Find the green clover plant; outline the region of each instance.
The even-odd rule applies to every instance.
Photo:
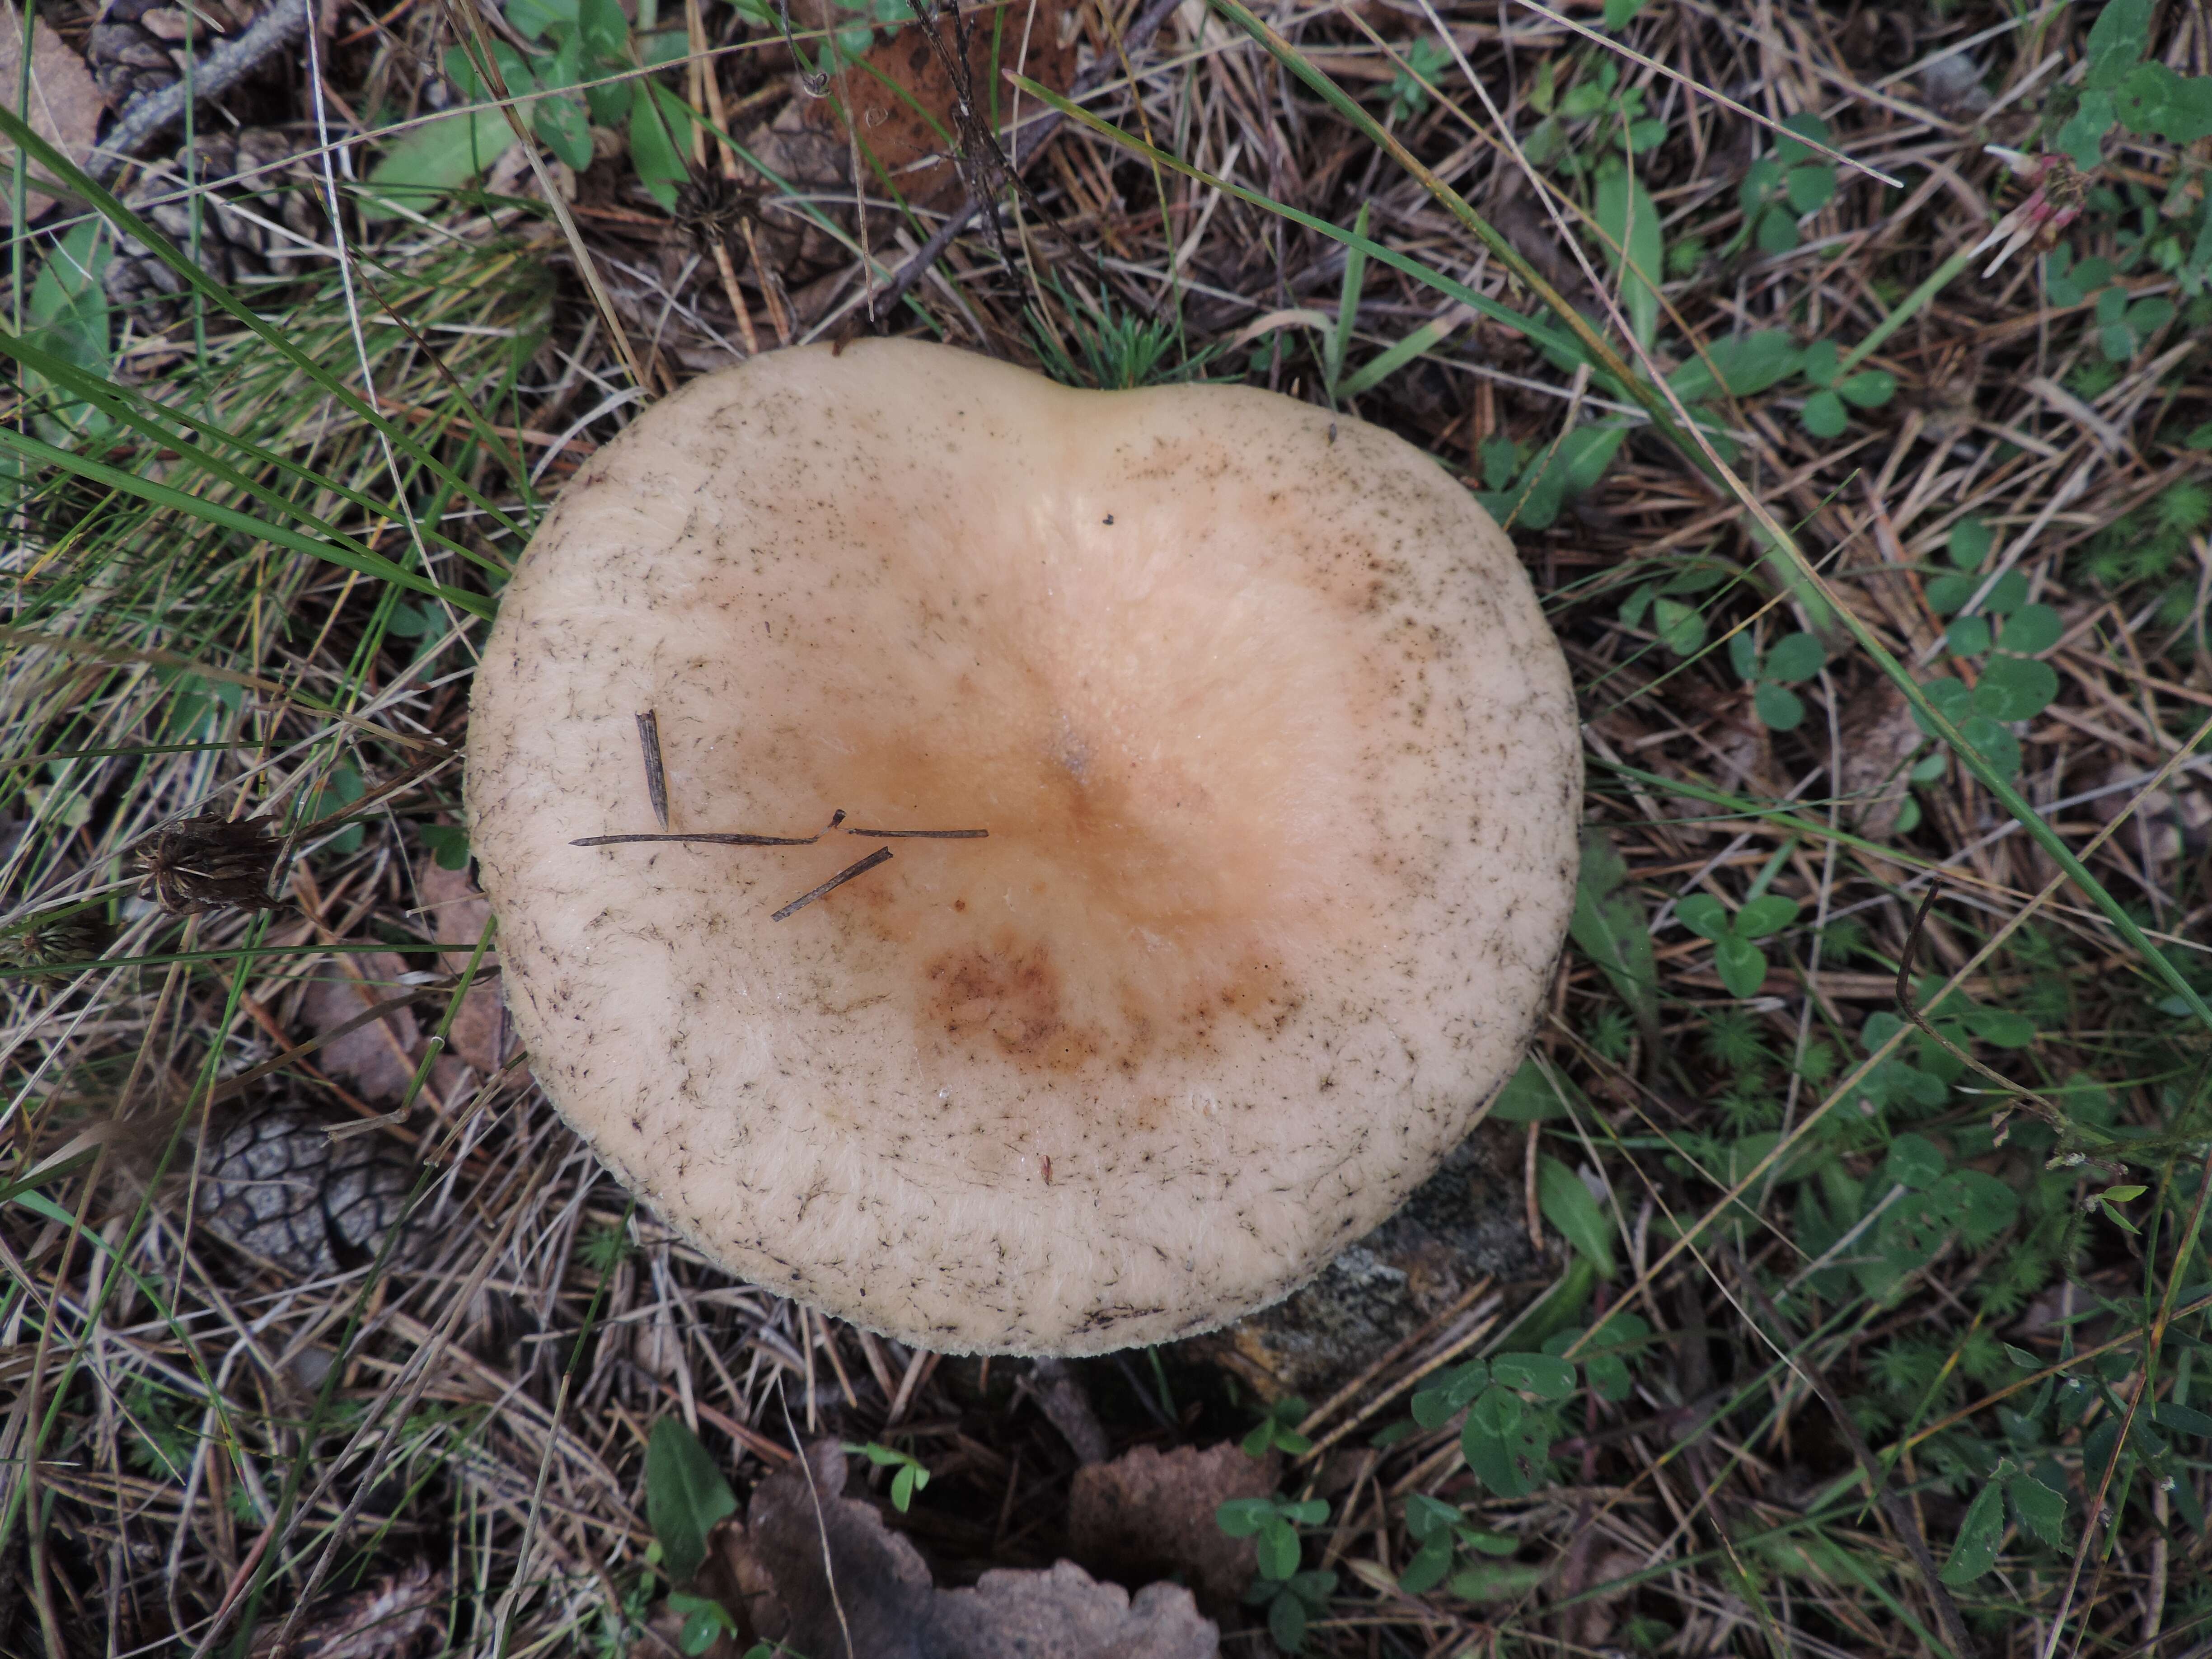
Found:
[[[592,161],[592,125],[623,131],[636,177],[663,210],[672,210],[688,171],[682,156],[694,117],[682,100],[648,74],[637,74],[681,60],[689,48],[683,28],[634,30],[617,0],[509,0],[505,18],[530,48],[526,54],[503,39],[491,41],[491,58],[507,91],[522,106],[531,132],[566,165],[580,172]],[[365,211],[371,218],[390,216],[399,202],[411,204],[465,185],[492,166],[514,142],[514,133],[469,49],[448,47],[442,62],[446,76],[473,107],[431,122],[400,138],[370,173]]]
[[[1291,1457],[1302,1455],[1311,1449],[1311,1440],[1296,1431],[1296,1425],[1308,1415],[1308,1403],[1299,1396],[1289,1395],[1273,1402],[1242,1443],[1243,1452],[1256,1460],[1265,1458],[1271,1450],[1279,1449]]]
[[[1310,1619],[1324,1610],[1336,1586],[1336,1574],[1327,1571],[1301,1571],[1303,1548],[1297,1528],[1318,1526],[1328,1519],[1329,1505],[1321,1498],[1297,1500],[1274,1496],[1227,1499],[1217,1510],[1217,1524],[1224,1536],[1255,1540],[1259,1574],[1244,1595],[1246,1605],[1267,1607],[1271,1634],[1285,1652],[1301,1652]]]
[[[1826,650],[1816,635],[1801,631],[1784,635],[1762,654],[1748,629],[1732,635],[1728,641],[1730,661],[1737,674],[1753,687],[1754,715],[1771,731],[1794,731],[1807,717],[1802,699],[1786,688],[1817,676],[1826,661]]]
[[[1778,135],[1771,151],[1753,162],[1739,191],[1743,225],[1723,253],[1732,258],[1747,241],[1755,241],[1759,252],[1771,255],[1788,252],[1801,245],[1801,220],[1832,202],[1838,188],[1835,166],[1798,138],[1806,137],[1827,144],[1832,136],[1827,125],[1817,117],[1802,112],[1785,118],[1782,124],[1790,136]]]
[[[1754,996],[1765,980],[1768,964],[1766,955],[1755,942],[1784,931],[1796,921],[1801,908],[1796,901],[1769,893],[1750,898],[1732,916],[1719,899],[1701,892],[1683,897],[1676,906],[1676,918],[1691,932],[1715,943],[1715,967],[1725,988],[1736,998]]]
[[[2008,778],[2017,775],[2023,763],[2020,744],[2009,726],[2039,714],[2055,697],[2060,686],[2056,671],[2038,658],[2056,646],[2064,632],[2063,619],[2053,607],[2028,602],[2027,579],[2014,569],[1990,577],[1978,574],[1992,545],[1991,532],[1979,518],[1967,517],[1954,526],[1947,545],[1953,568],[1929,579],[1924,590],[1930,610],[1948,617],[1945,642],[1954,660],[1980,659],[1972,686],[1957,675],[1942,676],[1923,684],[1925,695],[1976,751]],[[1915,719],[1932,735],[1931,725],[1916,711]]]

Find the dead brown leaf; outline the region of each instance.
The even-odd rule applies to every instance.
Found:
[[[1885,677],[1872,678],[1846,702],[1838,716],[1838,787],[1858,832],[1871,840],[1886,840],[1891,835],[1909,792],[1908,760],[1923,737],[1903,694]]]
[[[404,1095],[422,1048],[422,1030],[411,1008],[401,1008],[334,1039],[314,1057],[322,1072],[349,1082],[365,1099],[396,1102]],[[316,1035],[337,1030],[369,1007],[399,994],[399,981],[407,966],[398,956],[380,952],[348,957],[359,979],[337,967],[309,988],[301,1010],[305,1022]]]
[[[93,149],[106,101],[84,64],[42,16],[33,20],[27,118],[32,130],[81,165]],[[21,82],[22,19],[14,4],[0,0],[0,102],[20,113],[15,97]],[[53,204],[53,198],[33,190],[27,197],[27,215],[34,220]],[[0,143],[0,167],[12,167],[15,153],[12,145]],[[12,203],[0,195],[0,225],[11,222]]]
[[[957,96],[946,59],[957,52],[950,12],[937,21],[947,50],[940,56],[917,22],[876,42],[854,67],[836,78],[827,98],[804,100],[804,120],[813,131],[835,137],[841,153],[847,148],[843,109],[849,105],[855,113],[864,152],[909,202],[933,208],[951,208],[963,200],[966,187],[949,153],[963,142],[957,110]],[[995,54],[999,68],[1014,70],[1060,93],[1068,89],[1075,75],[1079,9],[1063,0],[1036,0],[1007,10]],[[968,60],[977,114],[988,125],[994,106],[1005,112],[1013,92],[994,72],[991,15],[984,12],[972,21]]]
[[[1111,1462],[1078,1469],[1069,1499],[1068,1545],[1071,1553],[1093,1571],[1121,1583],[1141,1583],[1180,1574],[1192,1584],[1202,1609],[1218,1618],[1232,1609],[1257,1571],[1256,1551],[1253,1540],[1228,1538],[1215,1522],[1219,1505],[1231,1498],[1263,1497],[1273,1492],[1279,1476],[1277,1459],[1250,1459],[1232,1442],[1203,1449],[1183,1446],[1164,1455],[1153,1446],[1140,1446]]]
[[[416,888],[426,928],[442,942],[473,945],[491,917],[489,904],[465,870],[450,870],[427,861],[416,870]],[[504,1026],[496,979],[487,977],[496,964],[496,956],[489,951],[450,1030],[447,1053],[487,1078],[501,1064]],[[441,952],[441,965],[456,976],[466,970],[472,950],[465,949]],[[441,1096],[447,1092],[447,1080],[433,1074]]]
[[[842,1496],[849,1465],[837,1442],[822,1441],[763,1480],[752,1494],[744,1525],[725,1522],[697,1586],[738,1615],[744,1626],[737,1651],[753,1640],[775,1641],[819,1659],[916,1659],[944,1653],[979,1659],[1211,1659],[1218,1653],[1218,1629],[1200,1615],[1188,1589],[1153,1583],[1132,1596],[1117,1584],[1101,1583],[1070,1561],[1045,1571],[986,1571],[972,1589],[938,1590],[926,1563],[907,1539],[889,1530],[873,1504]]]
[[[418,1560],[397,1575],[385,1577],[362,1590],[324,1601],[314,1607],[284,1649],[292,1659],[395,1659],[416,1650],[422,1637],[443,1628],[442,1605],[447,1592],[447,1575],[426,1560]],[[252,1650],[255,1659],[274,1655],[283,1620],[268,1620],[257,1635]]]

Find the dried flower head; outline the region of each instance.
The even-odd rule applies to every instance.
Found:
[[[138,844],[134,853],[143,880],[139,894],[173,915],[198,914],[222,908],[273,908],[280,902],[269,895],[268,886],[282,851],[282,842],[270,833],[268,816],[234,822],[211,811],[166,825]]]
[[[735,183],[714,173],[699,173],[689,179],[679,187],[672,217],[674,223],[690,242],[702,252],[710,252],[717,244],[735,245],[747,220],[757,220],[760,204],[757,194],[742,190]]]
[[[96,912],[82,909],[43,915],[0,938],[0,965],[49,971],[95,961],[112,940],[112,932]]]
[[[2054,247],[2061,233],[2078,216],[2087,198],[2088,181],[2064,155],[2054,153],[2032,155],[1990,144],[1984,150],[2003,160],[2015,177],[2033,179],[2034,186],[2028,197],[2003,217],[1972,251],[1976,254],[2001,243],[2002,246],[1984,273],[1985,277],[1996,272],[2020,248],[2031,245],[2039,254]]]

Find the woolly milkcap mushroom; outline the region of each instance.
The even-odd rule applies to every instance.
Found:
[[[1283,1297],[1390,1212],[1467,1133],[1522,1055],[1571,910],[1579,805],[1578,735],[1567,670],[1506,537],[1435,462],[1382,430],[1261,391],[1205,386],[1091,393],[944,346],[872,341],[775,353],[698,380],[652,409],[582,467],[538,533],[507,592],[474,687],[467,759],[472,842],[499,923],[506,994],[536,1074],[568,1122],[668,1222],[733,1273],[872,1329],[935,1350],[1085,1354],[1206,1330]],[[635,715],[653,711],[675,830],[787,837],[803,845],[574,842],[653,830]],[[868,867],[800,908],[790,902],[860,862]]]

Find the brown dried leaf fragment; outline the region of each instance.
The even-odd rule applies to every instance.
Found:
[[[1233,1539],[1222,1533],[1215,1517],[1221,1504],[1232,1498],[1263,1497],[1273,1492],[1279,1476],[1278,1459],[1255,1460],[1231,1442],[1203,1449],[1185,1446],[1164,1454],[1154,1446],[1139,1446],[1110,1462],[1079,1468],[1068,1499],[1068,1547],[1073,1555],[1096,1573],[1127,1585],[1180,1575],[1192,1584],[1202,1609],[1218,1618],[1235,1606],[1256,1571],[1256,1548],[1251,1538]]]
[[[27,104],[19,110],[15,94],[21,82],[21,16],[14,4],[0,3],[0,102],[26,117],[33,131],[81,165],[92,150],[106,101],[82,62],[42,16],[33,20]],[[34,220],[53,204],[53,198],[32,189],[27,196],[26,216]],[[12,171],[15,154],[12,144],[0,144],[0,167]],[[0,225],[11,222],[12,200],[0,193]],[[31,175],[34,180],[43,170],[33,167]]]
[[[1211,1659],[1218,1653],[1218,1629],[1199,1613],[1189,1591],[1176,1584],[1152,1583],[1133,1596],[1117,1585],[1099,1583],[1070,1561],[1047,1571],[992,1571],[970,1589],[938,1590],[921,1557],[906,1539],[888,1530],[874,1505],[842,1496],[849,1465],[837,1442],[821,1441],[764,1480],[752,1495],[744,1525],[724,1523],[697,1586],[741,1617],[741,1641],[781,1641],[793,1651],[817,1655],[854,1653],[872,1659],[921,1659],[924,1655],[959,1654],[969,1659]]]
[[[364,1589],[317,1603],[283,1650],[290,1659],[398,1659],[418,1650],[425,1636],[444,1632],[443,1604],[447,1593],[447,1574],[426,1560],[417,1560],[396,1575],[387,1575]],[[283,1621],[272,1619],[258,1632],[251,1650],[253,1659],[273,1659]]]
[[[855,112],[863,150],[909,203],[936,208],[955,206],[966,191],[952,152],[969,148],[972,139],[960,131],[959,94],[951,69],[955,28],[949,5],[937,22],[949,51],[939,54],[921,24],[910,22],[872,46],[852,70],[833,82],[833,96],[803,101],[804,118],[815,131],[836,135],[839,155],[846,152],[845,100]],[[977,17],[968,30],[969,84],[986,125],[994,105],[1004,118],[1012,95],[998,70],[1012,68],[1060,93],[1068,90],[1076,72],[1077,9],[1061,0],[1037,0],[1033,16],[1026,5],[1008,10],[994,59],[994,31],[988,13]]]

